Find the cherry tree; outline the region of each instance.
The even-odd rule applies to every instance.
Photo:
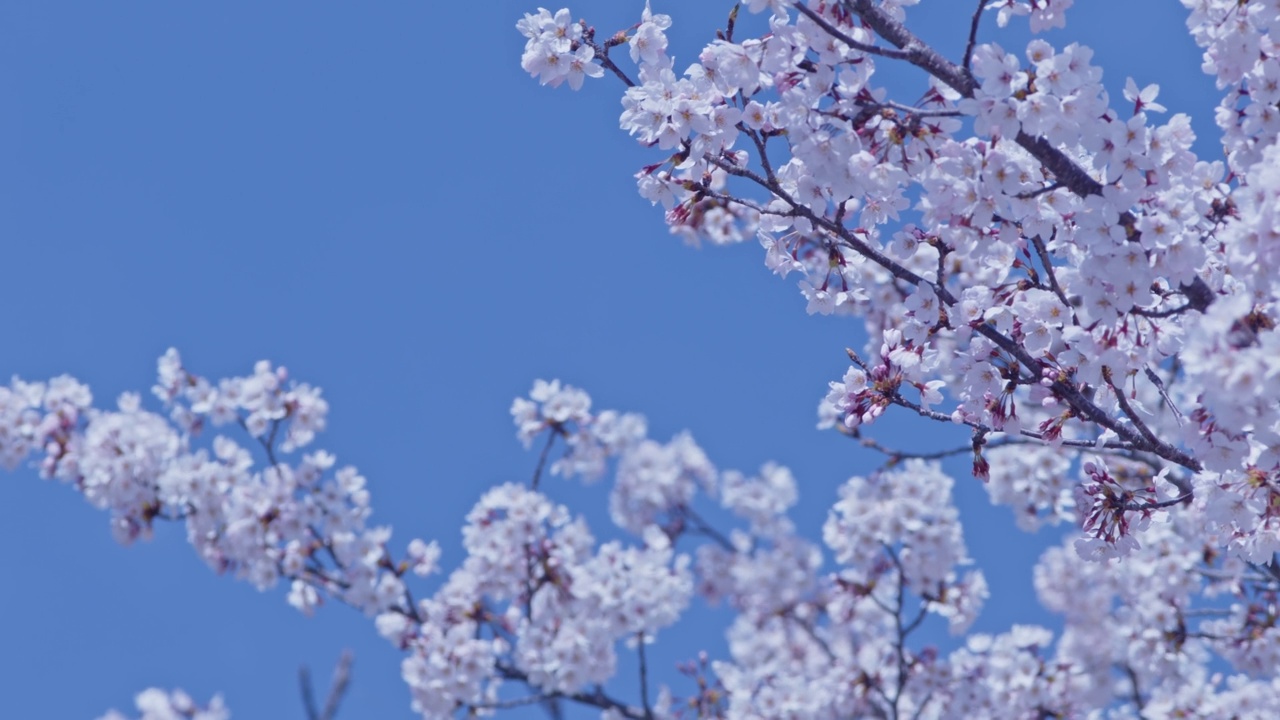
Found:
[[[1280,107],[1280,1],[1185,0],[1188,27],[1223,97],[1215,112],[1224,159],[1197,158],[1188,116],[1164,117],[1158,87],[1129,80],[1114,104],[1087,47],[1035,39],[1015,51],[979,39],[984,23],[1063,27],[1073,0],[977,1],[961,57],[946,57],[911,31],[912,0],[753,0],[735,5],[695,62],[682,69],[667,50],[672,18],[645,6],[638,23],[608,35],[566,10],[538,10],[520,19],[524,69],[546,86],[620,83],[623,128],[654,154],[636,176],[641,196],[663,207],[671,231],[695,243],[761,242],[767,266],[782,277],[795,273],[810,313],[859,316],[869,337],[818,407],[819,425],[884,454],[885,465],[845,482],[817,539],[788,518],[799,484],[786,468],[769,463],[752,474],[719,469],[688,434],[652,439],[640,414],[595,408],[585,390],[542,380],[510,407],[518,440],[534,452],[528,482],[491,488],[465,519],[463,563],[446,571],[431,539],[398,539],[369,521],[373,503],[362,475],[312,445],[329,412],[320,390],[263,361],[242,378],[206,379],[172,350],[160,358],[154,392],[164,415],[126,394],[113,409],[94,409],[88,388],[68,377],[0,389],[0,455],[9,467],[31,461],[108,513],[115,537],[126,544],[148,536],[158,521],[180,522],[205,563],[264,589],[287,584],[288,602],[306,614],[338,602],[370,615],[379,633],[404,654],[402,675],[424,719],[586,707],[606,718],[1275,717],[1280,711],[1280,560],[1280,336],[1275,333],[1280,272]],[[1077,529],[1066,543],[1045,553],[1033,572],[1040,602],[1063,618],[1060,630],[1017,625],[998,635],[968,634],[989,590],[967,552],[942,457],[971,456],[972,473],[1027,531],[1058,524]],[[646,647],[663,639],[695,601],[730,607],[727,657],[699,656],[673,674],[646,661]],[[969,442],[940,452],[885,446],[869,433],[888,411],[965,428]],[[546,476],[587,483],[611,476],[610,518],[631,540],[600,543]],[[220,700],[201,707],[183,693],[148,690],[137,701],[144,718],[227,716]],[[877,68],[910,65],[929,77],[922,95],[877,85]],[[960,639],[950,652],[923,641],[919,629],[936,616]],[[621,692],[614,680],[622,652],[638,659],[638,676]]]

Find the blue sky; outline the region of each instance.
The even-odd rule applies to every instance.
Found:
[[[660,212],[636,195],[632,173],[654,157],[616,129],[620,86],[606,77],[579,93],[541,88],[519,70],[518,17],[535,7],[522,2],[341,4],[340,3],[8,3],[0,8],[0,292],[6,317],[0,375],[39,380],[67,372],[90,384],[100,405],[153,384],[156,357],[175,345],[191,368],[212,377],[246,373],[260,357],[289,367],[293,377],[321,386],[331,405],[330,430],[318,442],[370,478],[377,521],[395,526],[398,538],[437,538],[456,562],[462,516],[488,486],[528,479],[536,460],[515,442],[507,407],[538,378],[557,377],[591,391],[597,406],[644,412],[659,440],[687,427],[719,467],[753,471],[768,459],[789,465],[801,484],[800,525],[816,532],[841,482],[878,461],[838,435],[814,430],[816,401],[847,364],[842,348],[863,343],[857,322],[808,317],[794,283],[770,276],[758,245],[695,250],[667,235]],[[126,709],[144,686],[183,687],[201,699],[222,690],[236,717],[302,717],[294,673],[303,662],[325,677],[343,647],[356,651],[355,679],[343,717],[411,718],[396,651],[376,636],[368,619],[336,605],[307,620],[284,603],[283,590],[266,594],[205,569],[174,527],[131,549],[113,543],[104,516],[64,488],[24,470],[0,478],[0,681],[12,717],[92,718],[111,707]],[[1204,157],[1216,157],[1210,107],[1217,101],[1175,2],[1131,0],[1125,3],[1076,3],[1068,32],[1049,35],[1060,46],[1077,37],[1093,47],[1115,99],[1127,75],[1162,85],[1161,104],[1192,114]],[[992,509],[961,463],[956,470],[970,550],[989,576],[994,597],[977,627],[991,631],[1043,618],[1030,591],[1029,567],[1049,538],[1017,535],[1006,509]],[[655,10],[674,14],[673,51],[683,68],[731,4],[655,2]],[[971,2],[927,0],[910,14],[922,34],[958,56]],[[598,535],[608,536],[605,485],[586,489],[556,480],[550,494],[585,513]],[[955,432],[891,417],[877,431],[882,441],[948,446]],[[606,34],[636,21],[642,1],[571,5]],[[720,645],[720,627],[696,628],[659,654],[666,661]],[[981,37],[1019,48],[1027,36],[988,17]]]

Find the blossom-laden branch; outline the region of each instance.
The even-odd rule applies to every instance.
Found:
[[[1233,415],[1194,389],[1209,377],[1222,384],[1221,370],[1168,339],[1202,327],[1201,314],[1221,316],[1218,326],[1275,327],[1268,308],[1258,313],[1216,301],[1224,285],[1208,268],[1222,266],[1231,250],[1215,244],[1232,188],[1217,181],[1223,166],[1195,159],[1185,116],[1158,127],[1149,123],[1159,88],[1128,83],[1123,96],[1133,101],[1132,118],[1110,109],[1087,51],[1074,45],[1060,52],[1038,39],[1027,45],[1028,66],[996,45],[976,42],[981,12],[997,10],[1001,26],[1020,13],[1030,15],[1033,27],[1062,26],[1069,1],[979,3],[962,62],[952,63],[909,29],[899,3],[844,0],[833,3],[753,3],[750,10],[773,9],[771,32],[763,38],[732,41],[722,32],[681,79],[665,69],[667,16],[645,11],[640,24],[624,36],[641,71],[641,83],[627,90],[622,126],[646,144],[675,154],[638,175],[643,195],[666,206],[673,232],[730,243],[758,229],[772,269],[782,275],[799,270],[810,312],[860,314],[868,320],[874,345],[893,331],[901,354],[900,380],[956,401],[951,412],[921,414],[997,430],[1028,431],[1057,447],[1085,436],[1182,469],[1187,477],[1207,469],[1244,471],[1256,415],[1276,416],[1280,400],[1268,392],[1247,418]],[[911,63],[935,79],[921,102],[898,104],[867,82],[875,61]],[[913,186],[918,188],[917,209],[930,232],[909,226],[888,235]],[[1187,439],[1182,403],[1205,404],[1200,440]],[[1096,393],[1104,371],[1133,380],[1133,388]],[[1174,388],[1149,380],[1152,366],[1180,367]],[[522,27],[534,49],[552,37],[529,16]],[[959,139],[956,111],[975,117],[973,139]],[[835,422],[866,424],[845,411],[858,402],[835,400]],[[1218,347],[1239,341],[1218,330]],[[750,140],[751,151],[733,148],[741,136]],[[1162,415],[1146,411],[1153,403],[1168,411]],[[755,187],[734,191],[734,179]],[[1237,162],[1235,178],[1250,176]]]
[[[954,710],[968,716],[990,715],[995,702],[1071,715],[1106,705],[1095,690],[1112,686],[1103,677],[1065,693],[1046,668],[1084,677],[1115,671],[1108,657],[1072,654],[1076,644],[1060,645],[1050,665],[1048,631],[1019,627],[993,641],[977,636],[949,656],[910,640],[929,618],[942,618],[956,634],[967,631],[988,592],[982,574],[970,564],[947,476],[933,463],[914,458],[845,484],[822,532],[837,566],[824,572],[819,548],[798,536],[787,511],[797,500],[796,482],[784,468],[768,464],[756,477],[715,469],[687,434],[664,444],[648,439],[642,417],[592,408],[585,392],[556,382],[540,382],[511,408],[519,438],[531,444],[544,432],[564,439],[564,454],[548,466],[552,475],[590,480],[615,467],[611,504],[616,523],[644,544],[595,543],[583,522],[542,494],[515,484],[490,490],[469,515],[463,534],[466,558],[434,592],[413,603],[406,585],[397,597],[386,592],[387,581],[436,569],[434,547],[415,540],[400,564],[387,558],[385,531],[353,557],[348,529],[331,517],[296,529],[333,560],[321,571],[318,558],[295,575],[290,601],[306,612],[320,605],[297,602],[321,593],[362,610],[360,584],[373,589],[378,631],[406,654],[403,670],[417,712],[427,719],[565,702],[588,706],[625,718],[664,718],[679,701],[666,685],[651,698],[651,660],[642,656],[641,696],[631,703],[608,691],[618,641],[636,640],[637,651],[680,618],[694,594],[734,609],[729,658],[696,666],[697,691],[686,702],[709,716],[765,713],[767,708],[840,707],[869,716],[933,718]],[[213,384],[186,370],[173,352],[162,359],[157,394],[170,405],[172,421],[144,413],[131,398],[116,413],[91,410],[86,388],[65,377],[46,385],[16,382],[0,394],[0,450],[13,459],[43,451],[43,467],[113,513],[116,527],[138,528],[172,514],[187,523],[207,522],[240,506],[235,494],[287,475],[280,464],[236,478],[237,491],[188,500],[183,514],[160,512],[201,456],[192,444],[217,416],[230,425],[257,412],[281,413],[278,441],[301,437],[292,422],[322,423],[315,388],[282,383],[283,372],[261,363],[253,375]],[[1274,559],[1248,565],[1208,551],[1181,527],[1214,508],[1195,504],[1174,523],[1151,522],[1188,497],[1160,498],[1151,473],[1138,463],[1114,458],[1086,466],[1100,502],[1083,521],[1086,532],[1111,536],[1104,547],[1128,550],[1123,571],[1149,579],[1143,584],[1077,554],[1053,551],[1042,560],[1036,584],[1047,606],[1066,614],[1069,632],[1141,633],[1142,614],[1115,616],[1109,608],[1117,595],[1141,607],[1175,609],[1151,621],[1166,629],[1154,652],[1207,663],[1210,651],[1248,668],[1280,641],[1258,593],[1275,593]],[[991,480],[1067,471],[1052,462],[1027,471],[1023,446],[992,443]],[[274,526],[315,500],[300,489],[254,518],[254,531],[285,532]],[[1201,685],[1199,701],[1229,703],[1261,686],[1242,679],[1229,688]],[[713,500],[743,527],[715,531],[694,505]],[[1150,704],[1165,701],[1150,668],[1130,658]],[[299,488],[325,488],[330,516],[342,507],[336,487],[314,478]],[[696,548],[696,565],[674,551],[675,540],[712,538]],[[324,711],[309,703],[313,716],[332,716],[345,684],[339,677]],[[1005,683],[993,669],[1013,664],[1030,673]],[[1245,603],[1229,610],[1201,596],[1224,593]],[[358,495],[350,524],[370,514],[367,495]],[[1173,562],[1180,568],[1151,583],[1152,567]],[[218,701],[203,714],[178,717],[225,718]],[[364,578],[370,557],[381,579]],[[272,557],[270,543],[254,551]]]
[[[1192,35],[1207,52],[1206,66],[1229,91],[1218,114],[1228,162],[1198,160],[1186,116],[1156,124],[1158,87],[1126,82],[1127,108],[1111,109],[1089,50],[1074,43],[1060,50],[1037,38],[1026,46],[1025,60],[977,37],[982,13],[991,10],[1002,28],[1015,16],[1028,15],[1033,30],[1064,26],[1071,0],[1002,0],[978,2],[961,62],[952,62],[909,30],[905,10],[911,0],[812,2],[756,0],[747,9],[772,11],[768,34],[746,40],[721,32],[680,78],[665,51],[670,18],[648,10],[627,38],[641,81],[625,93],[622,128],[666,156],[636,175],[642,196],[664,206],[673,233],[722,245],[758,235],[770,269],[783,276],[797,271],[810,313],[861,315],[870,331],[866,364],[858,359],[820,406],[821,421],[885,450],[861,433],[891,406],[973,429],[972,446],[942,453],[974,453],[974,469],[995,501],[1013,506],[1023,528],[1064,521],[1079,522],[1088,538],[1076,547],[1082,561],[1125,559],[1184,548],[1188,564],[1214,564],[1224,550],[1254,560],[1270,556],[1280,518],[1280,453],[1268,428],[1280,425],[1280,387],[1268,383],[1280,291],[1280,244],[1268,243],[1280,189],[1278,126],[1245,120],[1275,115],[1270,69],[1276,55],[1268,50],[1274,15],[1224,0],[1188,2]],[[898,102],[870,83],[876,62],[908,62],[931,76],[931,87],[918,101]],[[1123,667],[1146,712],[1177,706],[1149,666],[1118,660],[1089,672],[1107,674]],[[1189,633],[1182,625],[1194,588],[1177,587],[1149,601],[1178,608],[1176,618],[1159,620],[1177,653],[1190,637],[1221,640],[1232,633]],[[1027,713],[1071,715],[1074,699],[1040,700]],[[1132,592],[1108,583],[1110,598],[1090,606],[1138,605]],[[1015,632],[1008,647],[1028,651],[1046,665],[1038,650]],[[1241,697],[1203,683],[1198,688],[1227,704]],[[550,41],[548,32],[526,32],[531,48]],[[911,206],[920,224],[902,223]],[[1070,457],[1093,456],[1075,470]],[[902,451],[890,459],[932,454]]]
[[[323,426],[327,407],[318,392],[264,362],[250,376],[214,383],[186,371],[174,352],[162,359],[157,393],[170,417],[143,411],[138,396],[124,396],[115,411],[92,410],[88,391],[69,377],[0,391],[0,456],[12,466],[35,456],[45,477],[61,479],[111,515],[113,532],[124,543],[148,537],[156,521],[184,522],[199,555],[218,572],[231,571],[265,589],[289,579],[289,602],[308,613],[330,598],[376,616],[378,631],[406,654],[402,669],[415,711],[428,719],[564,700],[617,717],[664,717],[674,708],[670,688],[650,696],[644,655],[641,700],[631,704],[606,692],[620,640],[648,641],[678,620],[695,594],[732,608],[728,658],[697,663],[689,706],[705,716],[1064,717],[1104,713],[1124,703],[1150,716],[1280,713],[1273,661],[1280,652],[1275,550],[1280,529],[1280,386],[1274,383],[1280,248],[1273,240],[1280,189],[1273,11],[1256,2],[1188,0],[1190,30],[1225,96],[1217,113],[1226,161],[1199,160],[1185,115],[1156,124],[1158,87],[1126,82],[1123,108],[1111,108],[1087,48],[1032,39],[1021,56],[976,39],[983,7],[996,12],[998,25],[1025,14],[1035,30],[1061,25],[1072,0],[998,0],[979,6],[961,62],[949,61],[907,27],[908,0],[749,1],[748,11],[772,11],[767,33],[742,40],[736,16],[681,77],[667,52],[670,18],[646,7],[638,24],[605,40],[565,11],[528,14],[517,26],[528,40],[521,65],[544,84],[577,88],[608,71],[626,86],[621,127],[663,155],[636,175],[642,195],[665,208],[674,233],[722,244],[758,236],[775,273],[799,273],[809,312],[860,315],[870,329],[866,363],[856,359],[820,408],[823,425],[860,432],[892,406],[971,428],[975,472],[1025,528],[1070,520],[1083,532],[1040,558],[1034,582],[1042,603],[1066,619],[1061,642],[1039,627],[971,637],[952,654],[907,647],[907,637],[934,615],[965,634],[988,591],[967,555],[947,475],[918,457],[846,483],[822,530],[832,570],[786,515],[798,495],[789,471],[767,464],[756,477],[716,470],[689,434],[653,441],[636,415],[592,411],[585,392],[546,382],[512,407],[520,439],[562,438],[563,455],[552,462],[549,439],[529,487],[508,484],[487,492],[466,520],[463,563],[420,601],[406,582],[437,570],[439,547],[414,539],[398,562],[388,548],[390,530],[372,527],[365,480],[321,451],[293,458]],[[542,474],[598,479],[612,467],[611,520],[637,543],[596,543],[583,521],[541,491]],[[932,78],[925,94],[900,103],[872,84],[876,62],[908,62]],[[190,700],[149,690],[148,708],[190,716],[200,710]],[[267,460],[223,436],[199,446],[205,430],[239,424]],[[714,499],[741,528],[715,529],[694,506]],[[1102,450],[1076,470],[1061,448]],[[638,71],[632,77],[611,55],[624,44]],[[703,537],[693,559],[675,549]]]

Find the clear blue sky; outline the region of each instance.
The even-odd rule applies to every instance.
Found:
[[[752,471],[768,459],[791,466],[801,484],[800,525],[816,533],[839,483],[877,462],[837,435],[814,431],[816,401],[847,364],[842,348],[863,343],[858,323],[806,316],[793,282],[770,276],[758,245],[694,251],[667,234],[660,213],[635,193],[632,172],[655,158],[616,129],[620,86],[607,77],[580,93],[541,88],[519,70],[521,2],[280,2],[7,3],[0,7],[0,288],[5,315],[0,375],[40,379],[67,372],[89,383],[103,405],[124,391],[150,388],[157,356],[176,345],[192,368],[211,376],[246,373],[260,357],[288,366],[294,377],[322,386],[331,405],[330,430],[318,442],[370,477],[377,522],[393,525],[402,542],[415,535],[441,540],[447,566],[457,562],[461,517],[489,485],[527,479],[536,460],[515,442],[507,409],[537,377],[557,377],[590,390],[598,406],[645,412],[659,440],[687,427],[719,467]],[[102,515],[68,489],[25,470],[0,477],[0,685],[6,717],[89,719],[112,707],[131,710],[132,694],[148,686],[183,687],[200,699],[222,690],[237,719],[302,717],[294,672],[305,662],[324,678],[343,647],[356,650],[355,679],[343,718],[411,718],[396,651],[376,636],[368,619],[335,605],[307,620],[285,604],[282,590],[266,594],[205,569],[175,527],[132,549],[115,545]],[[1123,3],[1076,3],[1068,35],[1049,36],[1059,47],[1076,36],[1093,45],[1114,98],[1128,75],[1162,85],[1161,104],[1193,114],[1203,153],[1213,158],[1212,93],[1176,2],[1133,0]],[[970,550],[987,573],[995,596],[977,627],[992,631],[1043,618],[1030,591],[1029,568],[1048,538],[1017,535],[1006,509],[993,509],[960,463],[957,476]],[[684,68],[732,3],[654,1],[655,10],[674,14],[673,51]],[[958,56],[972,1],[927,0],[910,14],[923,34]],[[608,535],[605,485],[587,489],[555,480],[549,492],[585,512],[599,535]],[[574,5],[606,34],[636,21],[643,1]],[[667,660],[721,644],[718,626],[684,633],[686,645],[666,648]],[[890,421],[880,431],[881,440],[902,443],[941,431],[933,426]],[[997,31],[992,15],[981,37],[1020,47],[1024,33]]]

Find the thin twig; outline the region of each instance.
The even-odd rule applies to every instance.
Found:
[[[1061,182],[1054,182],[1050,184],[1032,191],[1028,191],[1015,194],[1013,197],[1020,199],[1032,199],[1040,195],[1058,190],[1065,187]]]
[[[690,507],[686,505],[680,508],[681,516],[688,519],[698,533],[710,538],[715,541],[724,549],[729,552],[735,552],[736,549],[732,542],[723,534],[712,526]]]
[[[1179,425],[1183,424],[1183,415],[1170,396],[1167,391],[1164,383],[1158,375],[1148,366],[1144,366],[1145,375],[1156,387],[1165,402],[1174,415]]]
[[[1169,317],[1183,313],[1193,308],[1191,301],[1179,306],[1158,311],[1154,310],[1148,310],[1141,308],[1134,308],[1129,311],[1133,314],[1155,319]]]
[[[1051,288],[1067,310],[1072,307],[1062,288],[1057,279],[1055,270],[1053,266],[1045,244],[1043,240],[1039,235],[1035,235],[1031,239],[1033,245],[1049,279]]]
[[[1166,508],[1189,502],[1194,498],[1193,493],[1187,492],[1175,498],[1163,501],[1142,503],[1132,503],[1123,505],[1122,509],[1126,511],[1138,511],[1140,512]]]
[[[603,67],[609,70],[613,73],[628,87],[635,87],[636,83],[623,71],[615,64],[609,56],[609,52],[608,47],[600,45],[591,40],[584,37],[582,41],[594,50],[595,57],[599,59]]]
[[[552,427],[552,431],[548,434],[548,438],[540,454],[534,473],[532,477],[530,486],[532,490],[537,491],[542,474],[551,448],[558,433]]]
[[[978,6],[973,15],[971,21],[967,44],[964,53],[962,66],[966,71],[970,71],[972,56],[976,43],[976,38],[980,23],[982,14],[985,10],[989,0],[978,0]]]
[[[817,634],[816,630],[812,625],[796,616],[794,608],[791,608],[782,613],[783,616],[789,618],[803,629],[811,640],[813,640],[824,653],[828,660],[835,661],[836,657],[829,644]]]
[[[1097,450],[1104,449],[1127,451],[1144,450],[1128,442],[1106,441],[1100,447],[1096,441],[1086,440],[1061,440],[1056,442],[1057,446]],[[887,396],[891,403],[910,409],[923,417],[943,422],[951,423],[955,421],[952,416],[939,412],[925,409],[921,406],[898,395]],[[984,424],[963,419],[959,423],[985,434],[1002,432]],[[1048,442],[1042,433],[1023,429],[1019,434],[1025,437]]]
[[[973,452],[973,444],[969,443],[959,447],[930,452],[912,452],[886,447],[873,438],[860,437],[856,438],[862,446],[889,456],[892,462],[908,459],[935,460]],[[993,449],[1011,445],[1018,445],[1029,444],[1029,440],[1016,437],[1006,437],[987,443],[983,446],[988,449]]]
[[[1103,366],[1102,371],[1102,376],[1106,384],[1112,389],[1123,412],[1146,439],[1155,445],[1160,442],[1138,415],[1136,411],[1129,402],[1124,391],[1117,386],[1113,379],[1109,366]]]
[[[269,462],[273,467],[279,464],[274,453],[274,438],[280,421],[275,419],[270,436],[270,440],[262,437],[255,437],[264,449]],[[247,423],[243,417],[237,417],[236,422],[252,437],[254,437],[252,433],[248,428]]]

